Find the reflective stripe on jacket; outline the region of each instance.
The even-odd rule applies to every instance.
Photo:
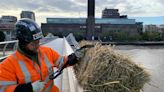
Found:
[[[62,57],[56,52],[51,49],[51,48],[40,46],[39,49],[38,57],[40,65],[40,66],[27,57],[23,55],[19,52],[17,51],[12,55],[11,55],[6,59],[2,62],[0,64],[0,92],[14,92],[14,91],[18,84],[23,84],[31,82],[31,83],[36,81],[39,80],[46,82],[46,84],[44,88],[43,92],[59,92],[59,89],[53,84],[53,80],[50,80],[49,77],[49,73],[50,75],[53,71],[53,66],[57,66],[57,67],[62,65],[66,62],[64,61],[60,61]],[[66,60],[65,58],[64,60]]]

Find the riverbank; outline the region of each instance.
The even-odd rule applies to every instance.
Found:
[[[100,42],[104,45],[110,45],[108,44],[115,45],[137,45],[144,46],[157,45],[155,46],[160,45],[164,45],[164,41],[138,41],[136,42]]]

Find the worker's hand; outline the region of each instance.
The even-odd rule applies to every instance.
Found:
[[[36,81],[32,83],[33,92],[40,92],[44,89],[45,83],[46,82],[42,82],[39,80],[37,81]]]

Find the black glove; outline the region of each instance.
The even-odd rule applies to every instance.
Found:
[[[68,62],[67,60],[68,64],[69,65],[73,65],[77,63],[78,62],[77,57],[74,52],[73,54],[72,52],[72,54],[68,56]]]
[[[32,88],[32,84],[30,83],[26,83],[28,84],[19,84],[14,91],[15,92],[33,92]]]

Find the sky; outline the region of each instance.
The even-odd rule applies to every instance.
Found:
[[[51,18],[66,17],[73,18],[71,17],[79,18],[83,17],[87,17],[87,0],[0,0],[0,16],[5,15],[9,15],[16,16],[19,20],[21,11],[32,11],[35,13],[36,21],[40,26],[40,23],[46,23],[46,18],[51,17]],[[164,0],[95,0],[96,7],[95,8],[95,17],[100,18],[102,14],[102,10],[106,8],[115,9],[119,9],[119,13],[122,15],[128,15],[129,18],[135,18],[137,22],[144,22],[144,24],[164,24]]]

